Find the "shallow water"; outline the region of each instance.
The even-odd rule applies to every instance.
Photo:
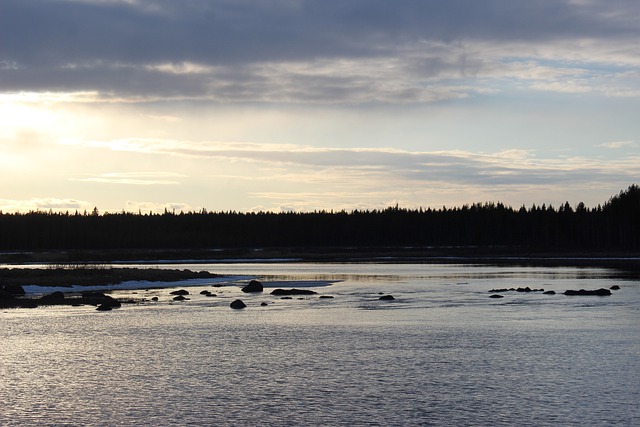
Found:
[[[91,307],[52,307],[0,311],[0,366],[2,376],[0,426],[49,425],[491,425],[640,425],[640,284],[605,269],[388,264],[254,264],[168,265],[172,268],[204,269],[230,276],[228,286],[214,287],[206,282],[190,288],[190,301],[171,302],[168,289],[115,290],[116,296],[159,297],[160,302],[131,305],[104,314]],[[238,285],[255,276],[266,283],[288,281],[292,288],[329,281],[332,285],[309,288],[334,299],[320,299],[316,296],[284,300],[264,294],[244,295]],[[501,299],[490,299],[488,289],[526,286],[557,291],[557,295],[509,292]],[[608,297],[561,295],[565,289],[595,289],[616,284],[622,288]],[[240,311],[229,309],[229,303],[240,296],[249,307]],[[395,295],[395,301],[378,301],[379,293]],[[203,288],[218,294],[215,298],[198,295]]]

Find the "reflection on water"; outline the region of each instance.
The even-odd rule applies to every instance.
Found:
[[[172,302],[168,289],[118,290],[115,295],[143,297],[159,296],[160,301],[128,306],[103,314],[90,307],[57,307],[0,311],[0,364],[2,375],[0,426],[49,425],[509,425],[640,425],[640,327],[640,287],[637,282],[616,280],[614,273],[601,269],[489,267],[485,266],[348,264],[188,265],[170,268],[206,269],[219,273],[272,280],[336,282],[329,286],[312,288],[333,300],[312,296],[282,300],[267,293],[246,296],[238,286],[190,288],[190,300],[180,303]],[[622,288],[609,297],[572,297],[534,293],[506,293],[499,301],[489,298],[488,289],[526,286],[556,290],[608,288],[616,283]],[[249,307],[241,311],[229,309],[229,302],[240,296]],[[380,292],[395,295],[395,301],[379,301]],[[198,293],[205,288],[217,294],[214,299]]]

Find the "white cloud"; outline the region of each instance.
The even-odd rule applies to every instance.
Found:
[[[125,202],[124,211],[128,212],[137,213],[139,212],[145,214],[150,212],[157,213],[163,213],[165,210],[172,213],[199,211],[202,208],[195,208],[186,203],[176,202],[161,202],[135,201],[129,200]]]
[[[638,143],[632,140],[622,140],[620,141],[612,141],[597,145],[599,147],[609,148],[614,149],[618,149],[628,147],[638,147]]]
[[[155,172],[129,172],[127,173],[108,173],[95,176],[91,176],[80,178],[70,178],[70,180],[84,182],[111,184],[136,185],[174,185],[179,184],[179,181],[172,179],[164,179],[167,178],[177,178],[184,177],[184,175],[175,173]]]
[[[34,211],[49,211],[60,212],[71,211],[69,212],[88,210],[93,208],[95,206],[90,202],[81,200],[71,199],[43,198],[33,198],[22,200],[10,199],[0,199],[0,211],[9,212],[19,212],[24,213]]]

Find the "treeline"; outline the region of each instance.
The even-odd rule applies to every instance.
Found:
[[[640,249],[640,187],[633,185],[593,209],[581,203],[573,208],[568,202],[556,208],[543,205],[515,209],[499,203],[485,203],[438,209],[404,209],[396,206],[381,210],[298,213],[183,212],[179,213],[165,212],[161,214],[108,213],[100,214],[97,209],[88,213],[56,213],[52,212],[0,213],[0,251],[114,249],[181,249],[273,247],[365,247],[440,246],[515,247],[559,251],[566,250],[623,251]]]

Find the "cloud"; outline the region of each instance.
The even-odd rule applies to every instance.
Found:
[[[494,187],[532,184],[543,185],[589,182],[595,179],[632,182],[640,173],[640,156],[614,160],[582,157],[537,158],[531,150],[508,150],[495,153],[482,153],[459,150],[430,152],[412,151],[390,148],[322,148],[291,144],[262,144],[243,142],[218,142],[136,138],[110,141],[89,141],[86,145],[96,148],[143,153],[151,155],[177,156],[203,160],[214,159],[231,162],[243,162],[258,165],[254,177],[244,178],[256,180],[264,179],[294,182],[338,183],[351,191],[365,191],[375,182],[420,185],[431,183],[453,183]],[[133,177],[116,176],[115,179],[129,179]]]
[[[127,212],[139,213],[138,212],[145,214],[149,212],[158,213],[163,213],[165,210],[173,213],[198,211],[200,208],[194,208],[188,204],[179,202],[164,202],[166,203],[159,202],[135,201],[127,200],[124,209]]]
[[[41,198],[32,198],[30,199],[23,200],[9,199],[0,199],[0,211],[15,212],[46,211],[81,211],[94,208],[91,202],[73,199]]]
[[[505,79],[517,79],[538,89],[575,93],[596,85],[605,93],[604,79],[640,66],[640,49],[638,45],[640,4],[632,1],[586,2],[547,0],[532,2],[452,0],[446,2],[409,0],[391,3],[383,0],[317,1],[235,0],[138,1],[4,0],[0,38],[0,64],[4,92],[65,92],[94,95],[106,102],[147,102],[161,100],[203,100],[219,102],[286,103],[386,103],[431,102],[475,96]],[[607,86],[609,96],[639,96],[638,76],[629,75],[625,85]],[[562,85],[557,76],[571,72],[574,83]],[[525,66],[516,71],[513,60]]]
[[[599,147],[601,147],[613,149],[618,149],[628,147],[638,147],[638,143],[632,140],[622,140],[620,141],[613,141],[597,145]]]
[[[91,176],[80,178],[70,178],[70,180],[84,182],[111,184],[134,185],[174,185],[179,184],[179,181],[163,178],[177,178],[184,177],[184,175],[175,173],[157,172],[130,172],[128,173],[108,173],[95,176]]]

